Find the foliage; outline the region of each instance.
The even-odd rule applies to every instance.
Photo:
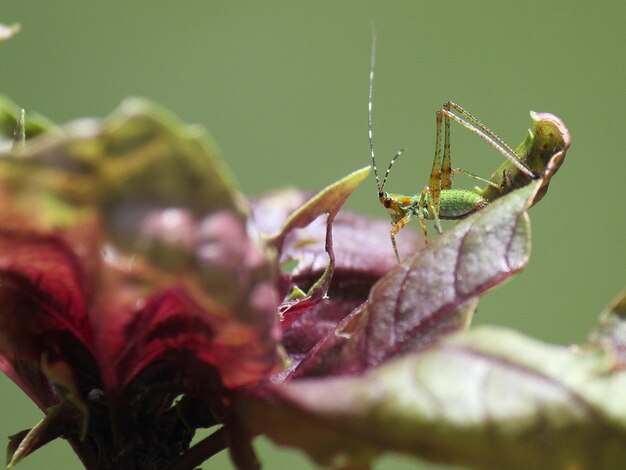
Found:
[[[39,116],[24,116],[9,99],[0,99],[0,369],[19,385],[45,413],[40,423],[9,438],[8,461],[10,467],[44,444],[60,436],[68,441],[87,468],[193,468],[226,446],[239,469],[258,467],[250,441],[259,434],[304,450],[322,466],[365,468],[381,452],[398,451],[434,460],[485,468],[618,468],[626,453],[624,294],[607,309],[588,342],[577,348],[547,345],[499,327],[467,328],[480,296],[527,266],[530,246],[528,209],[543,196],[566,151],[544,160],[541,177],[510,188],[495,201],[426,246],[407,230],[397,235],[404,262],[397,265],[389,241],[389,224],[339,210],[370,169],[358,170],[312,196],[297,190],[280,190],[249,201],[238,193],[210,138],[199,128],[184,125],[160,107],[141,100],[128,100],[107,119],[83,119],[58,128]],[[213,434],[193,447],[189,445],[197,428],[214,428]],[[525,140],[525,149],[539,142],[536,131]]]

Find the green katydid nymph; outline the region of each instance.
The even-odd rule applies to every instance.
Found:
[[[371,159],[375,175],[379,200],[390,214],[393,227],[390,234],[395,256],[400,261],[395,236],[413,217],[417,217],[427,244],[428,240],[426,220],[433,220],[438,233],[442,232],[440,219],[462,219],[480,210],[499,197],[534,180],[544,177],[544,171],[550,161],[554,162],[548,178],[558,169],[570,144],[570,137],[566,127],[558,117],[548,113],[530,113],[535,124],[526,139],[516,151],[480,121],[456,103],[448,101],[436,113],[436,141],[433,163],[428,183],[419,194],[409,196],[385,191],[385,185],[393,164],[402,154],[404,150],[400,150],[391,161],[381,183],[375,160],[372,131],[372,97],[375,57],[375,36],[373,34],[369,81],[368,126]],[[451,166],[450,143],[450,121],[455,121],[488,143],[507,160],[487,180],[470,172]],[[452,177],[460,173],[486,183],[486,188],[469,190],[452,188]],[[542,196],[549,182],[545,181]],[[443,150],[442,145],[442,125],[443,129]]]

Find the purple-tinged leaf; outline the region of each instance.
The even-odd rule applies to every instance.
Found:
[[[301,242],[296,244],[297,248],[290,253],[285,253],[285,239],[296,229],[303,229],[324,214],[326,214],[326,219],[324,241],[324,250],[327,256],[326,264],[321,276],[308,286],[306,294],[295,300],[291,300],[283,305],[280,310],[282,327],[286,328],[299,318],[300,314],[312,307],[325,297],[330,287],[335,267],[335,257],[333,247],[333,232],[332,228],[335,217],[347,198],[370,172],[370,167],[366,167],[350,174],[320,191],[292,213],[283,224],[279,231],[266,237],[266,243],[276,249],[280,258],[284,255],[289,258],[294,258],[298,253],[301,246],[309,244],[310,241]],[[293,287],[302,292],[299,286],[294,285]]]
[[[254,230],[259,234],[266,236],[278,233],[289,217],[293,213],[307,201],[313,197],[314,193],[308,192],[293,188],[286,188],[266,193],[261,196],[251,200],[251,213],[250,220],[253,224]]]
[[[374,219],[346,211],[340,211],[333,222],[333,244],[335,255],[335,278],[339,277],[344,284],[354,279],[357,284],[363,279],[377,280],[397,265],[390,239],[391,226],[387,220]],[[306,283],[307,278],[312,278],[324,269],[327,257],[324,251],[324,239],[325,221],[320,217],[304,229],[295,232],[293,236],[287,238],[285,252],[298,262],[292,273],[295,281]],[[415,231],[403,230],[397,237],[400,252],[405,258],[423,247],[423,240]]]
[[[626,290],[624,290],[614,299],[600,315],[596,327],[591,333],[588,340],[591,345],[603,347],[614,357],[614,368],[623,370],[626,369]]]
[[[364,376],[308,379],[260,388],[238,402],[239,416],[246,422],[249,433],[264,433],[280,444],[300,447],[323,466],[367,464],[377,453],[396,451],[450,464],[461,463],[476,468],[539,469],[572,468],[619,469],[626,459],[626,372],[612,370],[610,356],[598,349],[585,349],[548,345],[503,328],[481,327],[471,331],[448,336],[422,353],[404,356],[369,371]]]
[[[281,307],[282,315],[283,345],[291,360],[291,367],[295,366],[304,355],[356,307],[366,300],[372,285],[396,264],[389,236],[390,226],[388,222],[340,210],[333,221],[332,229],[335,258],[335,269],[326,298],[301,297],[294,300],[286,300]],[[317,281],[328,266],[328,255],[325,249],[327,221],[322,215],[303,228],[291,231],[284,240],[280,261],[284,263],[296,259],[297,263],[290,276],[283,276],[288,291],[295,286],[307,290]],[[311,196],[295,190],[284,190],[261,197],[252,203],[253,217],[257,231],[264,233],[276,232],[285,222],[290,214]],[[414,231],[406,230],[397,235],[401,251],[406,257],[423,246],[423,241]]]
[[[335,296],[335,291],[331,288],[328,298],[322,299],[312,305],[302,302],[304,310],[296,313],[300,316],[283,330],[282,344],[289,359],[289,366],[271,378],[273,382],[280,383],[288,376],[319,342],[332,332],[352,311],[362,303],[362,298],[351,298],[343,292]]]
[[[539,181],[505,196],[464,221],[392,270],[373,287],[368,302],[348,316],[338,327],[312,349],[308,355],[291,374],[290,378],[334,374],[357,373],[376,365],[394,356],[423,349],[441,336],[464,327],[478,297],[483,293],[522,269],[527,262],[530,247],[529,224],[526,208],[540,185]]]
[[[397,264],[390,242],[391,227],[388,220],[375,219],[341,209],[333,220],[333,244],[335,255],[335,278],[344,276],[344,283],[355,277],[359,283],[361,278],[378,279]],[[292,230],[285,238],[280,259],[281,263],[296,259],[297,264],[292,273],[295,282],[301,282],[306,286],[312,284],[326,268],[329,259],[325,251],[326,220],[323,216],[317,218],[301,229]],[[310,194],[293,189],[288,189],[267,194],[252,202],[252,216],[257,232],[264,234],[276,233],[291,214],[310,198]],[[411,230],[403,230],[396,236],[401,254],[405,257],[415,252],[424,245],[421,237]]]

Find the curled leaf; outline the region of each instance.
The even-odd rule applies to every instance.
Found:
[[[533,123],[533,128],[529,130],[525,140],[516,148],[516,153],[524,164],[538,176],[542,183],[533,200],[531,205],[536,204],[546,193],[551,180],[562,164],[571,143],[570,133],[561,119],[549,113],[530,112]],[[494,184],[486,187],[479,193],[488,200],[492,201],[514,190],[525,186],[533,181],[529,176],[522,172],[517,167],[507,160],[491,175],[490,179]]]
[[[326,187],[291,214],[277,233],[267,237],[268,244],[275,246],[279,251],[283,244],[285,238],[293,229],[306,227],[318,217],[325,213],[334,216],[344,204],[346,199],[371,171],[371,167],[367,166],[350,174],[338,181]]]

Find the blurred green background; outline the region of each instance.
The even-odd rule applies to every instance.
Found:
[[[506,325],[548,342],[566,343],[583,341],[598,313],[625,285],[626,235],[624,120],[626,69],[626,2],[527,1],[523,2],[320,1],[246,2],[212,1],[158,2],[151,0],[92,2],[26,2],[0,0],[0,23],[21,22],[23,32],[0,46],[0,90],[29,110],[36,110],[61,123],[82,116],[105,116],[127,95],[141,95],[162,103],[186,121],[202,123],[215,137],[243,192],[253,195],[288,184],[315,190],[369,163],[367,132],[367,96],[371,20],[377,25],[378,43],[374,105],[374,136],[381,167],[403,145],[409,149],[390,177],[389,191],[419,193],[427,179],[433,155],[435,112],[446,99],[459,102],[515,147],[530,125],[529,110],[549,111],[563,118],[574,141],[564,165],[553,181],[548,195],[531,213],[533,228],[533,255],[527,271],[483,297],[475,322]],[[487,177],[502,158],[476,137],[458,127],[453,129],[453,164]],[[8,379],[1,377],[0,437],[31,426],[42,415]],[[31,456],[17,468],[81,468],[65,442],[56,442]],[[266,441],[256,442],[262,461],[270,469],[313,468],[300,453],[275,448]],[[351,209],[385,218],[371,177],[348,201]],[[440,468],[410,460],[385,457],[376,468]],[[225,455],[202,467],[212,469],[231,468]],[[471,187],[473,182],[458,176],[455,184]]]

